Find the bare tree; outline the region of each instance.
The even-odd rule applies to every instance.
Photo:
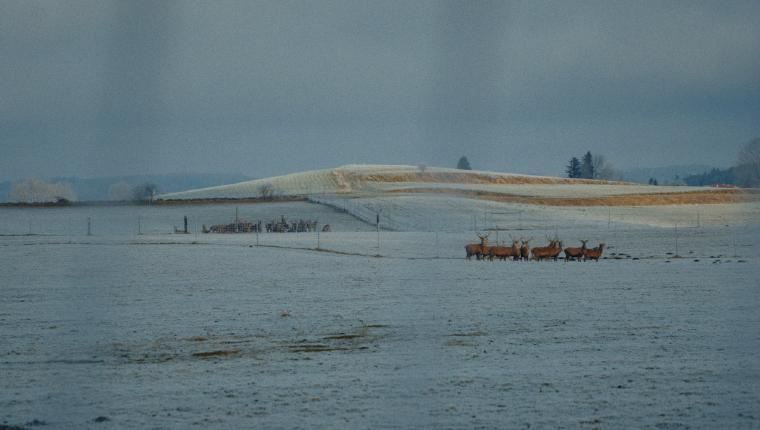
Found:
[[[599,179],[611,180],[615,177],[616,173],[611,163],[602,155],[597,155],[595,154],[592,161],[594,178]]]
[[[262,198],[269,198],[273,197],[274,193],[274,186],[270,183],[265,183],[267,184],[262,184],[259,188],[259,193]]]
[[[49,183],[37,178],[28,178],[21,182],[12,184],[9,193],[9,201],[29,203],[74,201],[76,197],[69,183]]]
[[[737,181],[737,185],[744,187],[760,187],[760,138],[755,138],[744,146],[739,153],[737,165],[735,171]]]
[[[143,202],[152,202],[154,198],[159,192],[158,185],[151,183],[144,183],[133,188],[132,194],[133,200]]]

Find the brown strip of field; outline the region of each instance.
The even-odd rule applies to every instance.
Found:
[[[644,206],[739,203],[753,201],[760,201],[760,194],[748,191],[735,189],[723,189],[699,191],[637,194],[618,195],[598,197],[567,198],[559,197],[527,196],[481,191],[439,188],[412,188],[388,191],[391,193],[419,193],[446,194],[470,198],[501,202],[551,206]]]
[[[246,203],[262,203],[285,202],[289,202],[308,201],[307,197],[303,196],[283,196],[279,197],[272,197],[264,198],[260,197],[240,198],[217,198],[195,199],[160,199],[154,201],[150,204],[155,205],[171,206],[176,205],[199,205],[222,204],[233,203],[237,204]]]
[[[192,356],[200,358],[226,357],[235,355],[239,353],[239,350],[217,350],[219,351],[197,352],[192,354]]]
[[[619,184],[629,184],[625,182],[599,180],[562,178],[519,175],[487,175],[465,171],[461,172],[434,172],[386,173],[361,173],[352,178],[352,174],[345,175],[352,180],[375,182],[400,183],[407,182],[440,183],[492,184],[515,184],[519,185],[536,184]]]

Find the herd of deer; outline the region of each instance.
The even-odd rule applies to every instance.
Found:
[[[488,234],[484,235],[477,234],[481,241],[481,244],[469,244],[465,246],[468,261],[474,255],[478,260],[487,259],[491,261],[495,258],[504,261],[511,259],[516,261],[521,260],[534,260],[538,261],[551,259],[556,261],[560,254],[564,251],[566,261],[574,260],[579,261],[593,260],[598,261],[602,254],[605,244],[601,242],[597,247],[591,248],[586,247],[588,240],[580,240],[582,247],[568,247],[563,249],[563,242],[556,238],[552,239],[547,236],[548,246],[530,248],[529,243],[534,239],[516,239],[511,236],[513,246],[488,246]]]

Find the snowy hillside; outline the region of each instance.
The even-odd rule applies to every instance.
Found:
[[[364,195],[413,192],[418,193],[448,193],[477,198],[492,199],[502,197],[514,197],[572,199],[594,199],[615,196],[647,195],[645,196],[696,193],[724,196],[734,194],[735,190],[718,190],[700,187],[661,187],[617,182],[522,175],[483,171],[470,171],[444,168],[384,165],[349,165],[336,168],[303,172],[219,186],[165,194],[158,197],[163,200],[248,199],[252,198],[302,196],[331,194],[360,196]],[[560,204],[573,205],[571,201]],[[656,201],[642,204],[657,204]],[[552,204],[545,202],[536,202],[540,204]],[[581,206],[585,202],[576,202]]]

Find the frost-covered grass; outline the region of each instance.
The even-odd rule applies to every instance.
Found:
[[[348,165],[336,168],[303,172],[227,185],[161,195],[158,198],[172,200],[192,199],[255,198],[269,196],[294,196],[332,194],[354,194],[379,193],[396,190],[442,188],[461,190],[494,192],[522,196],[582,198],[637,194],[653,194],[700,191],[709,192],[714,190],[702,187],[661,187],[614,182],[581,180],[481,171],[474,171],[429,167],[423,171],[413,166]]]
[[[760,203],[709,204],[701,205],[618,206],[614,207],[594,206],[583,207],[573,206],[551,207],[536,205],[497,202],[433,194],[398,194],[390,196],[367,196],[348,199],[337,196],[314,196],[314,200],[332,205],[371,223],[375,222],[376,214],[380,214],[381,227],[399,231],[456,231],[498,229],[550,229],[580,226],[603,228],[617,226],[642,225],[664,227],[710,225],[718,226],[746,224],[760,219]]]
[[[180,192],[163,194],[159,198],[168,200],[177,199],[203,199],[226,198],[250,198],[267,197],[272,195],[281,196],[304,195],[319,193],[335,193],[340,187],[330,170],[317,170],[243,182],[236,184],[204,188]]]
[[[165,233],[185,215],[210,222],[230,222],[235,205],[130,208],[0,209],[4,235],[24,228],[27,220],[48,221],[49,236],[0,236],[0,423],[19,425],[39,419],[52,428],[528,428],[756,428],[760,426],[759,297],[758,217],[741,224],[684,224],[677,230],[607,219],[607,214],[533,207],[534,212],[499,214],[518,207],[488,202],[462,214],[471,200],[408,196],[403,199],[354,199],[331,202],[349,214],[306,202],[238,206],[241,218],[280,216],[329,219],[335,232],[320,234],[320,252],[315,233],[260,235],[258,248],[255,235],[177,235]],[[569,245],[581,238],[608,243],[607,259],[597,263],[465,261],[463,245],[474,240],[471,216],[485,216],[485,224],[507,224],[512,229],[490,233],[492,243],[512,235],[533,236],[538,244],[555,231]],[[374,231],[348,213],[368,217],[380,207],[397,231]],[[87,236],[79,229],[87,215],[95,219],[95,235]],[[132,230],[139,213],[148,232],[139,236]],[[667,216],[667,208],[657,207],[651,216]],[[102,415],[110,421],[94,423]]]

